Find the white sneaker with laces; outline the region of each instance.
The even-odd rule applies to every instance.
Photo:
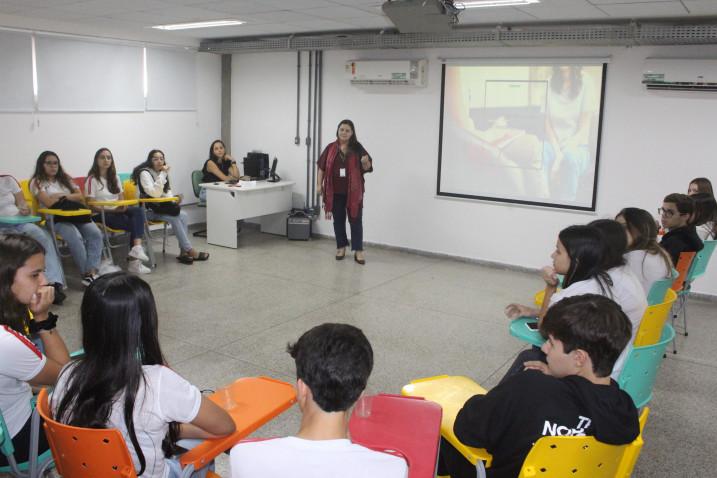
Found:
[[[148,274],[152,272],[152,270],[144,265],[140,260],[131,260],[128,265],[128,272],[140,274]]]
[[[103,261],[100,266],[98,273],[99,276],[111,273],[120,271],[121,269],[120,267],[107,261]]]
[[[128,255],[130,257],[144,262],[148,262],[149,258],[144,251],[141,245],[136,245],[131,248],[131,249]]]

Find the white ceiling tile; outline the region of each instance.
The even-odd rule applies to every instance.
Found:
[[[532,16],[536,19],[544,21],[556,20],[560,21],[567,20],[600,19],[606,17],[606,14],[596,7],[583,0],[574,1],[570,0],[546,0],[538,4],[516,7],[515,9]]]
[[[168,9],[148,9],[147,12],[166,14],[176,20],[172,21],[183,22],[187,22],[211,20],[226,18],[228,15],[216,11],[194,7],[186,7],[182,6]]]
[[[367,18],[376,16],[378,14],[363,10],[346,6],[337,5],[329,7],[323,8],[300,9],[301,13],[321,18],[339,20],[347,18],[360,18],[362,17]]]
[[[691,15],[717,15],[717,1],[713,0],[683,0],[684,5],[686,6],[689,11]]]
[[[240,3],[235,1],[222,1],[204,5],[203,7],[210,10],[241,15],[243,14],[264,13],[275,11],[278,9],[261,1],[245,0]]]
[[[588,0],[588,2],[594,5],[624,4],[644,4],[666,2],[673,2],[676,0]]]
[[[298,10],[303,9],[325,7],[331,6],[334,4],[328,0],[260,0],[265,4],[274,6],[278,10]]]
[[[299,24],[314,19],[310,15],[306,15],[296,11],[283,10],[269,13],[259,13],[251,15],[252,18],[266,21],[266,23],[290,23]]]
[[[687,16],[687,10],[679,1],[675,2],[672,1],[668,2],[658,2],[638,4],[622,4],[606,5],[599,7],[613,18],[629,18],[644,19],[660,17],[668,17]]]
[[[477,8],[479,9],[467,9],[459,14],[459,24],[463,25],[484,24],[513,23],[520,23],[534,21],[536,17],[522,11],[512,8],[507,8],[485,9]]]
[[[355,26],[359,28],[371,29],[380,28],[380,29],[387,28],[395,28],[394,24],[386,17],[378,16],[369,17],[349,18],[342,20],[345,22]]]

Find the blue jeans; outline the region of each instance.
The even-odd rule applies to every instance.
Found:
[[[76,224],[64,222],[55,222],[55,231],[60,235],[67,244],[69,248],[74,261],[81,274],[85,274],[92,270],[98,271],[100,265],[103,245],[102,234],[97,226],[94,222]]]
[[[165,458],[165,462],[169,469],[169,478],[181,478],[182,474],[181,464],[179,462],[180,456],[174,456],[170,458]],[[203,442],[203,440],[195,439],[180,439],[177,444],[181,447],[190,450]],[[208,470],[213,471],[215,468],[213,460],[210,464],[192,473],[191,478],[204,478]]]
[[[48,232],[44,230],[35,224],[31,223],[19,224],[4,224],[0,223],[0,232],[15,232],[26,235],[33,238],[41,244],[45,250],[45,265],[46,269],[45,274],[49,283],[60,283],[64,285],[62,269],[62,266],[53,242]]]
[[[206,189],[202,187],[200,190],[199,197],[200,203],[206,203]]]
[[[552,169],[556,154],[552,144],[545,140],[543,154],[543,172],[545,176],[546,182],[549,186],[551,197],[568,201],[576,200],[577,192],[581,177],[585,174],[590,158],[589,149],[587,145],[581,145],[563,150],[563,159],[556,174],[552,176]]]
[[[145,217],[144,208],[133,206],[127,208],[125,212],[117,213],[109,211],[105,211],[105,217],[106,225],[111,228],[129,231],[131,240],[140,239],[144,238],[144,231]],[[95,217],[97,221],[101,221],[101,215]]]
[[[188,224],[188,217],[184,211],[180,211],[179,216],[173,216],[162,214],[158,214],[150,209],[147,209],[146,213],[148,220],[160,220],[168,222],[172,227],[172,229],[178,241],[180,250],[184,252],[191,250],[193,248],[189,239]]]

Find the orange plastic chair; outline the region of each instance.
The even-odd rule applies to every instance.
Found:
[[[684,252],[680,253],[678,261],[675,267],[678,273],[678,277],[672,284],[671,288],[676,292],[683,290],[685,281],[691,264],[697,252],[692,252]]]
[[[435,403],[421,398],[384,394],[363,397],[354,409],[349,422],[351,441],[374,450],[392,454],[403,458],[408,462],[408,478],[433,478],[436,471],[442,414],[441,406]],[[368,407],[370,403],[370,413],[361,413],[362,408]]]
[[[45,420],[43,424],[57,469],[61,476],[72,477],[113,477],[136,478],[136,474],[132,460],[124,439],[120,431],[116,429],[89,429],[70,426],[59,423],[53,420],[49,406],[47,389],[43,388],[38,396],[37,405],[40,416]]]

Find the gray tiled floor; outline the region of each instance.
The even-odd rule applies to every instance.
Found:
[[[328,321],[346,322],[362,327],[373,344],[376,360],[369,390],[397,393],[409,379],[446,373],[471,376],[487,388],[495,385],[523,344],[509,336],[502,308],[512,300],[528,303],[541,282],[536,275],[376,248],[367,249],[367,265],[363,267],[350,260],[335,262],[333,241],[322,239],[296,243],[248,229],[241,233],[238,250],[207,246],[203,239],[194,239],[198,247],[211,253],[210,261],[189,266],[176,263],[173,250],[163,257],[156,272],[145,277],[152,286],[158,303],[162,346],[171,366],[201,388],[215,388],[240,376],[264,374],[291,381],[295,370],[285,350],[286,344],[314,325]],[[669,354],[657,381],[651,414],[645,433],[646,444],[635,473],[636,477],[713,476],[717,463],[712,451],[717,435],[717,376],[715,303],[690,302],[690,336],[678,338],[679,355]],[[60,329],[70,348],[78,348],[81,342],[78,313],[82,291],[70,289],[67,303],[58,309],[62,316]],[[298,428],[299,416],[294,408],[257,432],[261,437],[291,434]],[[218,461],[218,470],[228,477],[226,457]]]

